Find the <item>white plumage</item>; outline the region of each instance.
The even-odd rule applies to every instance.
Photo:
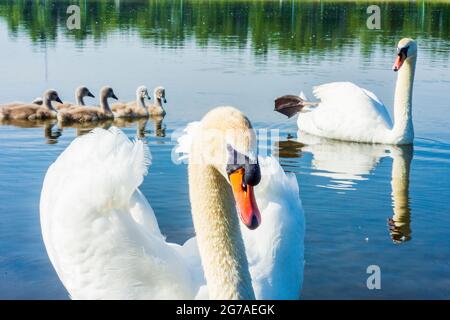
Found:
[[[396,145],[411,144],[414,138],[414,132],[412,118],[412,95],[417,52],[417,47],[414,40],[405,38],[398,43],[398,53],[396,62],[394,66],[394,71],[398,71],[394,102],[394,116],[392,121],[385,106],[375,94],[350,82],[336,82],[324,84],[314,88],[313,93],[319,101],[314,109],[307,104],[299,109],[298,126],[301,131],[318,136],[339,140],[372,143],[392,144]],[[302,92],[300,98],[307,100]]]
[[[389,114],[381,101],[371,92],[361,88],[350,82],[334,82],[315,87],[313,92],[316,98],[321,101],[318,107],[310,112],[300,114],[298,118],[298,125],[301,130],[315,135],[328,137],[340,140],[352,141],[373,142],[381,140],[383,135],[392,128],[392,123],[390,119]]]
[[[59,277],[73,299],[186,299],[205,298],[208,294],[195,238],[190,239],[182,246],[166,242],[160,231],[152,208],[138,188],[147,172],[151,157],[147,146],[141,141],[132,142],[118,129],[114,127],[108,130],[96,129],[91,133],[75,139],[49,168],[44,181],[40,204],[42,233],[49,257]],[[299,298],[303,277],[303,254],[304,218],[295,177],[286,175],[274,158],[259,158],[263,175],[261,183],[255,189],[256,197],[264,200],[258,203],[264,220],[259,229],[252,231],[242,228],[253,284],[257,298]],[[181,149],[189,150],[189,135],[181,140]]]
[[[295,299],[299,298],[303,282],[304,258],[304,214],[299,193],[299,187],[294,173],[286,174],[275,157],[265,157],[259,156],[258,161],[261,167],[262,178],[260,183],[255,188],[255,197],[257,198],[263,222],[256,230],[250,230],[241,223],[241,231],[243,235],[253,286],[257,299]],[[175,151],[181,155],[180,159],[186,159],[189,152],[191,143],[200,122],[190,122],[184,130],[184,134],[178,138],[179,145]]]

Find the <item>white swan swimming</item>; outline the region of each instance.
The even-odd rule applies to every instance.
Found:
[[[417,46],[415,41],[407,37],[399,41],[397,49],[397,58],[394,65],[393,70],[398,72],[394,103],[394,123],[391,119],[385,106],[375,94],[350,82],[337,82],[325,84],[315,87],[313,92],[316,98],[320,99],[320,102],[305,102],[304,96],[297,96],[289,95],[278,98],[275,102],[275,110],[280,112],[290,117],[302,111],[298,118],[298,126],[301,131],[311,134],[338,140],[372,143],[378,143],[400,145],[413,143],[414,135],[412,116],[412,94],[417,52]]]
[[[185,137],[181,138],[179,151],[189,153],[189,184],[192,213],[196,235],[182,246],[166,242],[159,228],[152,208],[138,188],[150,162],[150,154],[147,146],[141,141],[132,142],[118,129],[114,127],[108,130],[96,129],[91,133],[75,139],[49,168],[42,189],[40,207],[42,233],[48,255],[63,284],[74,299],[189,299],[197,298],[226,299],[295,299],[299,297],[303,279],[304,217],[295,176],[285,174],[276,160],[271,157],[259,157],[256,163],[256,139],[250,123],[242,113],[232,107],[220,107],[209,112],[199,123],[188,126]],[[237,156],[245,162],[231,161]]]

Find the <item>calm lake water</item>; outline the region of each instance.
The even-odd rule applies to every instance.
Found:
[[[450,47],[450,4],[439,2],[381,3],[381,30],[368,30],[366,24],[368,3],[268,1],[159,1],[155,2],[123,1],[81,2],[81,30],[70,31],[66,27],[68,1],[0,1],[0,104],[12,101],[31,101],[49,86],[56,88],[64,100],[73,101],[74,88],[84,83],[95,93],[104,84],[111,85],[121,100],[133,100],[136,86],[144,84],[151,88],[164,84],[167,96],[167,115],[163,121],[118,123],[130,137],[141,136],[150,144],[154,162],[141,188],[155,210],[161,228],[170,241],[181,243],[194,235],[188,198],[186,166],[172,163],[173,133],[217,105],[233,105],[245,112],[257,128],[279,129],[279,140],[270,144],[286,171],[294,172],[298,180],[306,218],[304,285],[302,295],[304,299],[402,298],[450,299],[450,105],[449,51]],[[68,299],[67,294],[48,260],[40,231],[38,204],[42,182],[47,168],[81,131],[75,128],[59,128],[51,123],[5,123],[0,126],[0,299]],[[405,35],[417,39],[419,48],[413,104],[416,139],[413,147],[394,147],[333,142],[297,133],[296,121],[273,112],[273,97],[302,90],[310,97],[313,85],[340,80],[352,81],[376,93],[388,106],[392,106],[396,74],[391,71],[397,41]],[[367,290],[368,265],[378,265],[381,269],[381,290]]]

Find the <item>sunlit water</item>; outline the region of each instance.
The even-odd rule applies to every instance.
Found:
[[[306,215],[305,260],[303,298],[450,298],[450,218],[449,214],[450,166],[449,50],[450,46],[449,25],[450,7],[445,4],[383,5],[382,30],[370,31],[365,28],[365,6],[352,4],[279,2],[226,2],[203,4],[196,2],[172,2],[118,4],[112,1],[103,6],[87,2],[85,10],[90,18],[83,32],[74,35],[65,29],[64,12],[66,7],[61,3],[37,7],[26,1],[16,4],[0,0],[0,103],[12,101],[31,101],[49,86],[56,88],[64,100],[73,101],[73,88],[84,83],[95,92],[104,84],[111,85],[121,100],[132,100],[137,86],[143,84],[149,87],[165,85],[167,93],[167,115],[162,123],[151,119],[147,122],[117,123],[130,137],[142,137],[151,147],[153,163],[141,189],[155,210],[161,229],[170,241],[182,243],[194,234],[188,198],[186,166],[172,162],[173,133],[217,105],[233,105],[245,112],[257,128],[278,129],[280,141],[272,141],[269,147],[278,156],[285,170],[296,174]],[[51,123],[35,124],[14,123],[0,125],[0,298],[41,298],[64,299],[68,297],[47,257],[40,233],[39,214],[40,189],[47,168],[80,132],[75,128],[59,128]],[[413,147],[376,146],[328,141],[297,133],[297,123],[273,112],[273,98],[279,95],[304,91],[310,97],[313,85],[340,80],[352,81],[376,93],[388,106],[392,105],[396,75],[391,70],[397,41],[402,35],[418,38],[419,52],[414,90],[414,121],[416,139]],[[382,276],[381,290],[367,290],[368,265],[379,265]],[[401,15],[404,25],[387,18],[393,15]],[[49,14],[47,21],[32,17]],[[149,23],[139,23],[148,17]]]

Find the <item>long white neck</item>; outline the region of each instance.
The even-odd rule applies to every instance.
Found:
[[[410,216],[409,193],[409,187],[410,165],[413,153],[413,146],[402,146],[400,147],[396,147],[392,151],[392,156],[393,160],[391,182],[392,192],[393,210],[394,214],[392,219],[396,228],[391,231],[391,236],[396,238],[403,237],[407,239],[409,238],[411,233],[410,226]]]
[[[112,112],[109,106],[108,101],[108,97],[104,96],[102,96],[100,100],[100,107],[102,111],[106,113],[110,113]]]
[[[398,72],[398,76],[396,84],[394,103],[394,126],[392,130],[392,139],[397,141],[392,141],[401,144],[408,144],[413,142],[414,132],[412,118],[412,94],[416,61],[416,56],[406,59],[403,65]]]
[[[224,177],[212,166],[197,164],[189,164],[189,186],[193,220],[210,299],[255,299],[243,241],[239,226],[239,222],[231,189]]]

